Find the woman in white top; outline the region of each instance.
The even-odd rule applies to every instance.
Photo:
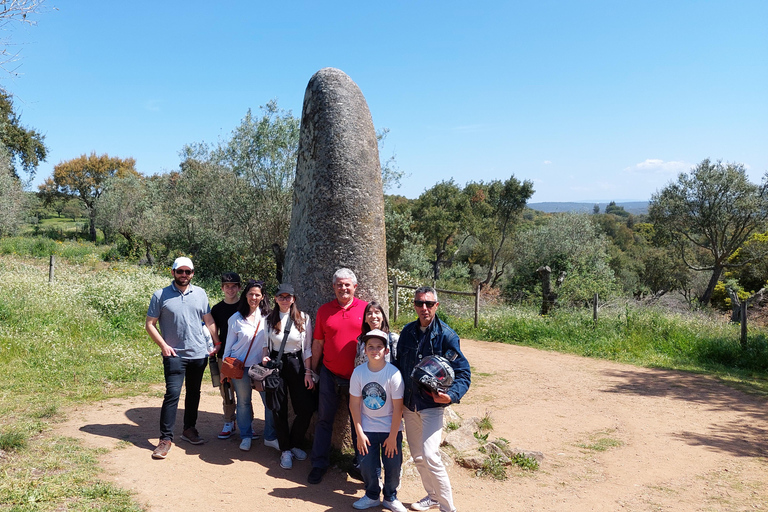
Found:
[[[277,358],[289,316],[292,321],[281,360],[280,373],[283,389],[275,395],[281,397],[279,411],[273,413],[281,457],[280,464],[283,469],[292,469],[293,459],[305,460],[307,455],[301,448],[314,411],[314,402],[311,390],[315,387],[310,368],[312,337],[312,331],[310,317],[298,309],[293,285],[284,283],[279,285],[276,295],[275,306],[266,320],[265,332],[268,341],[263,348],[263,365]],[[292,426],[288,422],[288,395],[289,393],[295,417]]]
[[[224,357],[235,357],[244,363],[245,368],[242,379],[232,379],[232,385],[236,394],[236,417],[241,439],[240,449],[246,451],[250,449],[253,436],[258,439],[258,435],[254,436],[252,428],[253,412],[251,398],[252,392],[250,380],[248,373],[250,366],[258,364],[262,354],[264,335],[257,335],[264,329],[265,319],[270,311],[268,302],[263,291],[264,284],[250,279],[241,293],[237,312],[231,316],[228,322],[228,330]]]

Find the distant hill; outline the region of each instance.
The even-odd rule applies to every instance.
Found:
[[[586,213],[592,213],[594,204],[600,205],[600,213],[604,213],[605,209],[609,202],[588,203],[576,202],[541,202],[539,203],[528,203],[527,206],[531,209],[547,213],[559,213],[563,212]],[[622,206],[628,212],[635,215],[647,214],[649,201],[634,201],[632,202],[616,202],[617,206]]]

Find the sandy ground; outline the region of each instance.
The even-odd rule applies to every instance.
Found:
[[[477,477],[470,471],[454,465],[449,470],[458,511],[522,510],[551,511],[725,511],[768,510],[768,400],[738,392],[707,377],[671,371],[648,369],[506,345],[465,340],[461,345],[473,368],[473,385],[462,403],[453,407],[462,416],[480,416],[490,410],[494,426],[491,438],[504,437],[515,447],[544,452],[545,458],[539,471],[533,473],[512,469],[506,482]],[[73,410],[58,432],[110,450],[103,458],[105,478],[136,492],[136,499],[152,511],[255,509],[309,511],[352,510],[352,502],[363,494],[362,485],[337,470],[331,470],[320,485],[306,485],[310,461],[296,462],[292,471],[279,468],[278,452],[256,441],[251,452],[240,452],[237,439],[216,440],[221,423],[220,397],[209,387],[204,390],[198,429],[208,442],[197,447],[179,440],[165,461],[152,460],[150,454],[157,440],[160,395],[115,400]],[[407,504],[425,495],[418,476],[403,477],[399,498]],[[600,452],[584,447],[605,438],[617,445]],[[261,429],[263,414],[258,409],[254,428]]]

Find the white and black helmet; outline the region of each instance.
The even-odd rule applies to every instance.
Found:
[[[448,360],[440,356],[434,355],[430,355],[422,359],[414,368],[411,374],[411,378],[421,387],[430,392],[445,392],[453,383],[455,376],[454,371]]]

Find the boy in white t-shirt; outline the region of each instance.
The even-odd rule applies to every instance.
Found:
[[[379,498],[382,491],[378,475],[383,464],[384,472],[383,507],[396,512],[406,512],[405,508],[397,498],[397,487],[399,486],[402,461],[402,420],[404,384],[399,370],[384,359],[388,353],[388,334],[377,329],[369,332],[362,337],[368,362],[355,368],[350,380],[350,395],[349,406],[357,436],[357,447],[360,454],[360,468],[364,481],[365,495],[353,504],[354,508],[360,510],[382,505]]]

